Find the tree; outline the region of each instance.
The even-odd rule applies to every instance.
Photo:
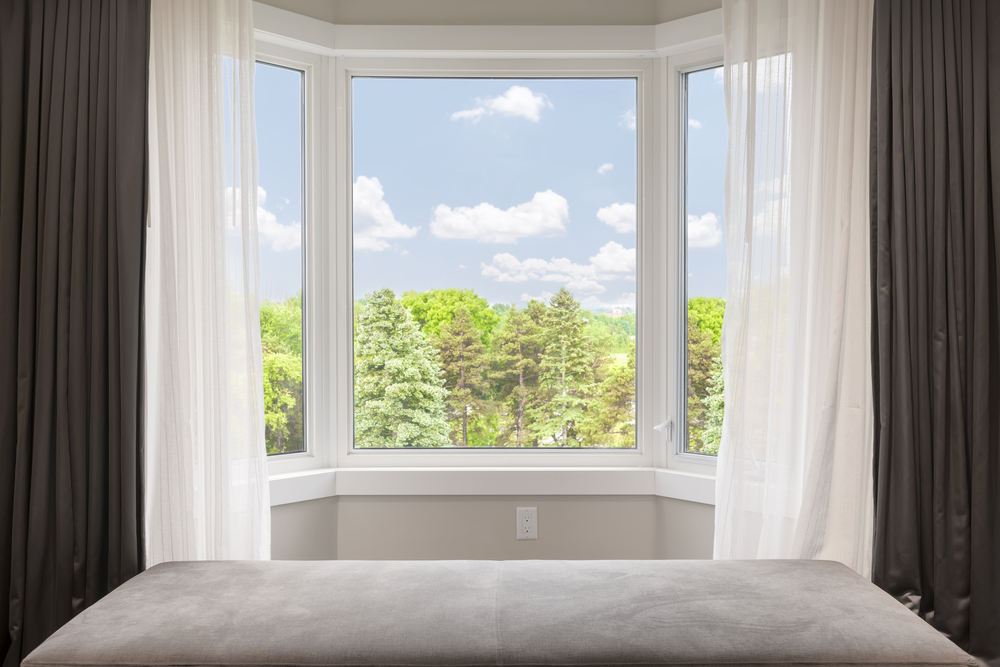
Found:
[[[355,444],[359,447],[440,447],[449,445],[445,405],[446,391],[437,352],[417,327],[409,313],[388,288],[369,293],[358,315],[355,354]]]
[[[712,342],[711,333],[703,330],[690,320],[688,326],[687,369],[687,413],[689,449],[700,452],[702,433],[706,425],[706,410],[704,401],[708,393],[708,387],[711,379],[713,359],[717,356],[717,348]]]
[[[620,447],[632,447],[635,442],[635,355],[634,348],[628,353],[625,364],[613,364],[607,371],[606,376],[597,387],[596,394],[587,413],[583,428],[585,441],[593,445]]]
[[[471,289],[449,289],[435,289],[422,292],[409,291],[403,294],[401,298],[403,304],[410,312],[422,331],[429,336],[439,336],[444,324],[451,322],[459,308],[465,308],[469,313],[475,328],[479,332],[481,341],[488,344],[491,333],[499,321],[499,317],[486,300],[478,295]]]
[[[265,426],[265,440],[268,453],[280,453],[290,451],[301,451],[304,445],[303,436],[302,340],[301,293],[282,301],[263,301],[260,308],[260,319],[263,366]]]
[[[725,309],[725,300],[720,297],[690,297],[688,301],[688,324],[693,324],[706,333],[710,334],[713,344],[717,346],[720,345]]]
[[[722,361],[721,356],[716,356],[713,361],[712,375],[708,387],[708,394],[704,402],[706,407],[706,425],[702,435],[701,453],[708,454],[718,454],[721,436],[724,413],[724,381]]]
[[[463,447],[469,447],[469,418],[482,404],[487,387],[484,375],[486,369],[485,348],[480,339],[480,332],[475,328],[470,312],[463,306],[459,306],[451,321],[442,325],[437,340],[446,386],[449,391],[447,402],[449,417],[452,422],[452,441]]]
[[[536,394],[541,351],[541,327],[546,317],[546,307],[541,302],[531,301],[525,310],[511,308],[506,314],[506,319],[494,338],[492,365],[498,386],[497,392],[506,410],[506,423],[502,433],[513,436],[514,447],[523,447],[528,444],[527,413]]]
[[[548,440],[559,446],[582,446],[582,440],[579,427],[585,415],[587,399],[592,390],[590,357],[583,332],[585,323],[579,305],[567,289],[562,288],[550,299],[544,330],[544,348],[539,366],[539,404],[534,411],[532,423],[528,429],[541,440]]]

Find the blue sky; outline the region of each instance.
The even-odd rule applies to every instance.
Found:
[[[453,79],[355,78],[352,85],[352,121],[355,224],[354,280],[356,297],[383,286],[398,292],[448,287],[472,288],[492,303],[523,303],[530,297],[545,297],[565,285],[590,308],[634,307],[635,273],[636,136],[634,126],[636,87],[633,79]],[[260,186],[264,196],[260,212],[263,298],[285,298],[301,286],[301,74],[261,63],[255,81]],[[721,233],[725,124],[721,82],[710,71],[689,77],[689,234],[692,240],[689,265],[689,294],[722,295],[724,288],[724,252]]]

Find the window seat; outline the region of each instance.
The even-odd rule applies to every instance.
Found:
[[[867,664],[976,665],[974,660],[881,590],[838,563],[817,561],[275,561],[271,562],[184,562],[161,564],[135,577],[68,623],[24,660],[24,667],[119,665],[486,665]]]

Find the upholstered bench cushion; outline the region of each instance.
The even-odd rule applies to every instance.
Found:
[[[838,563],[814,561],[567,561],[279,562],[177,562],[157,566],[134,578],[67,624],[26,659],[25,667],[88,665],[497,665],[856,664],[974,665],[975,661],[886,594]]]

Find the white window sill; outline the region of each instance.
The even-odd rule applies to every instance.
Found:
[[[270,493],[272,506],[334,496],[455,495],[650,495],[713,505],[715,496],[715,476],[646,467],[563,467],[529,468],[506,467],[424,468],[324,468],[270,476]]]

